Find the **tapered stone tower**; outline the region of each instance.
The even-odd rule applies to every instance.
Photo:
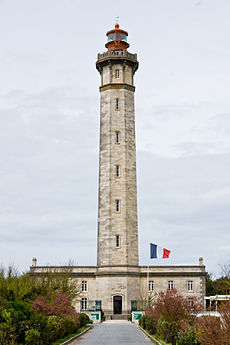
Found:
[[[199,262],[199,266],[138,266],[138,234],[137,211],[136,172],[135,124],[134,94],[135,90],[133,78],[138,66],[137,56],[128,52],[127,33],[116,24],[115,28],[107,33],[108,39],[106,45],[107,51],[98,55],[96,66],[101,76],[100,92],[101,96],[100,123],[100,149],[98,221],[98,241],[97,266],[71,266],[71,278],[81,289],[79,298],[76,302],[76,309],[87,313],[93,319],[103,311],[107,319],[120,318],[127,319],[127,315],[137,308],[144,308],[143,303],[138,306],[140,301],[148,300],[148,297],[175,287],[191,304],[193,297],[199,298],[203,304],[205,291],[205,279],[206,273],[202,258]],[[34,257],[30,271],[30,275],[40,279],[41,275],[45,275],[51,270],[63,274],[63,269],[69,271],[70,267],[54,266],[37,266],[37,261]]]
[[[97,266],[138,266],[138,235],[137,212],[136,169],[136,157],[135,138],[134,75],[138,67],[138,63],[136,54],[132,54],[127,51],[128,45],[127,40],[128,33],[120,29],[117,23],[114,30],[107,32],[108,41],[105,46],[108,50],[104,53],[98,55],[96,66],[101,76],[101,80],[100,93],[101,97],[100,104],[100,132],[99,191],[98,214],[98,241]]]

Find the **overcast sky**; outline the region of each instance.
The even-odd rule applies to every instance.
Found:
[[[198,264],[199,257],[203,256],[209,272],[219,273],[219,265],[230,261],[230,37],[230,0],[154,0],[133,1],[28,0],[0,0],[0,220],[0,262],[5,266],[13,262],[20,271],[28,270],[33,256],[37,257],[39,265],[67,264],[70,258],[77,265],[96,265],[96,255],[99,128],[99,75],[95,68],[96,53],[105,51],[106,32],[114,27],[115,17],[119,16],[120,27],[129,32],[130,52],[137,53],[140,65],[135,77],[136,93],[136,122],[138,193],[139,247],[140,265],[148,264],[149,242],[153,242],[172,250],[171,259],[166,261],[154,260],[151,264]]]

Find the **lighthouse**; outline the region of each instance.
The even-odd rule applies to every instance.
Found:
[[[128,52],[127,32],[119,28],[119,24],[116,24],[114,29],[107,32],[106,52],[99,53],[96,63],[96,67],[101,76],[100,95],[100,136],[99,159],[99,181],[98,204],[98,227],[97,250],[97,262],[98,270],[102,272],[109,271],[111,279],[102,276],[97,276],[97,298],[101,300],[100,291],[107,290],[103,297],[103,304],[111,310],[111,303],[113,314],[129,313],[131,300],[139,294],[139,278],[133,275],[122,277],[122,272],[138,271],[138,233],[137,210],[136,163],[135,126],[135,115],[134,96],[135,92],[134,75],[138,67],[137,55]],[[109,300],[105,301],[107,295]]]
[[[95,66],[99,72],[101,77],[100,94],[100,137],[99,160],[99,187],[98,210],[98,219],[97,266],[138,266],[138,233],[137,210],[136,162],[135,125],[135,115],[134,96],[135,92],[134,79],[134,75],[138,67],[137,55],[126,51],[129,46],[127,42],[128,33],[120,29],[117,23],[114,29],[107,32],[107,42],[105,45],[107,51],[99,55]]]
[[[162,291],[174,288],[191,303],[193,297],[198,298],[204,303],[206,271],[201,258],[198,265],[162,265],[140,266],[138,258],[138,232],[137,209],[135,119],[135,106],[134,97],[135,93],[134,76],[138,68],[137,54],[128,52],[129,45],[127,41],[128,33],[116,24],[114,29],[107,32],[106,51],[97,55],[96,67],[100,75],[100,131],[99,164],[98,209],[97,266],[74,266],[70,267],[56,266],[39,266],[35,257],[30,270],[30,275],[38,278],[50,272],[62,273],[67,269],[71,278],[79,288],[79,295],[75,306],[77,311],[87,313],[94,322],[100,322],[103,311],[107,319],[126,319],[131,312],[136,312],[137,307],[141,312],[146,306],[142,303],[157,295]],[[153,240],[158,229],[149,229],[149,241]],[[148,250],[148,243],[146,243],[146,250]]]

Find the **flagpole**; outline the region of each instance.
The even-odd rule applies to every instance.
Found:
[[[149,287],[149,275],[150,271],[149,273],[150,269],[150,252],[149,254],[148,261],[147,276],[147,293],[148,295]]]
[[[148,291],[149,277],[149,271],[150,267],[149,269],[150,264],[149,266],[149,261],[148,259],[148,263],[147,274],[147,293],[148,295]]]

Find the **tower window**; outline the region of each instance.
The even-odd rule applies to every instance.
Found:
[[[116,247],[120,247],[120,236],[118,235],[116,235]]]
[[[172,281],[168,281],[168,289],[171,290],[174,288],[174,282]]]
[[[193,289],[193,281],[188,281],[187,283],[187,287],[188,291],[192,291]]]
[[[87,291],[87,281],[82,281],[82,291]]]
[[[149,281],[149,291],[153,291],[154,289],[154,281]]]
[[[81,298],[81,310],[87,310],[87,298]]]
[[[116,200],[116,212],[119,212],[120,210],[120,200]]]
[[[115,78],[117,78],[118,80],[119,76],[119,70],[117,68],[115,71]]]
[[[120,175],[120,166],[118,165],[116,165],[116,176],[119,177]]]
[[[120,99],[116,98],[115,107],[116,110],[119,110],[119,100]]]
[[[188,304],[189,307],[193,307],[193,297],[189,297],[187,298]]]
[[[116,132],[116,144],[119,144],[120,142],[120,134],[117,130]]]

